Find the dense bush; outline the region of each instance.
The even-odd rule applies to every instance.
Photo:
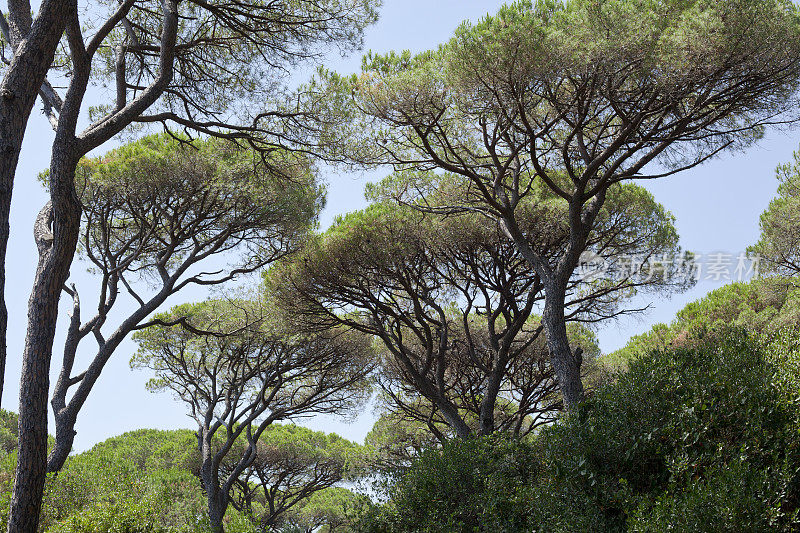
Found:
[[[556,472],[562,483],[586,495],[588,505],[603,512],[605,530],[626,529],[660,531],[665,524],[676,524],[676,530],[757,530],[788,529],[797,525],[800,457],[795,408],[781,396],[775,386],[780,376],[779,367],[768,361],[765,349],[741,331],[726,331],[694,347],[656,351],[631,363],[630,370],[588,402],[579,414],[544,432],[538,440],[541,460],[546,472]]]
[[[50,475],[47,479],[39,530],[50,533],[146,533],[205,533],[209,530],[205,516],[206,505],[199,481],[195,474],[197,462],[196,439],[193,432],[185,430],[165,431],[143,429],[109,439],[82,453],[70,457],[65,466],[57,475]],[[5,528],[16,459],[15,442],[0,451],[0,527]],[[251,520],[233,510],[229,515],[227,533],[255,533]],[[15,441],[16,416],[2,411],[0,415],[0,433]]]
[[[453,442],[440,450],[425,452],[396,487],[388,504],[368,512],[362,522],[362,531],[755,531],[793,530],[800,526],[800,446],[795,402],[776,385],[784,381],[774,344],[766,348],[740,330],[727,330],[697,344],[652,352],[631,362],[628,371],[602,388],[577,411],[539,433],[530,443],[479,441]]]
[[[135,533],[148,531],[170,533],[191,533],[204,530],[205,503],[195,471],[197,462],[196,439],[190,430],[164,431],[144,429],[128,433],[100,443],[86,452],[70,457],[63,470],[49,479],[46,485],[41,524],[43,530],[55,533],[73,533],[94,531]]]
[[[362,517],[360,531],[413,531],[428,532],[451,531],[518,531],[526,529],[528,525],[525,501],[527,488],[535,478],[535,464],[528,459],[531,449],[527,443],[508,440],[499,436],[451,440],[441,448],[431,448],[422,453],[394,488],[391,502],[382,507],[374,506]]]

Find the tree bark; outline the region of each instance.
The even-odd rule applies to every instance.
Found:
[[[566,290],[563,284],[551,283],[545,286],[545,304],[542,321],[552,365],[563,396],[565,407],[570,410],[577,406],[584,398],[584,392],[580,372],[580,365],[571,350],[567,333],[564,307],[565,309]]]
[[[227,499],[218,488],[210,490],[207,490],[208,512],[210,529],[213,533],[224,533],[223,519],[227,506],[224,500]]]
[[[75,2],[68,0],[44,0],[41,5],[37,16],[25,38],[19,44],[9,67],[0,85],[0,400],[2,397],[7,349],[7,311],[4,295],[6,274],[5,263],[10,228],[9,223],[14,178],[27,122],[41,86],[52,63],[56,48],[63,33],[69,11],[75,9]],[[12,38],[23,31],[15,21],[16,17],[12,11]],[[30,9],[22,5],[20,9]],[[22,13],[23,18],[30,13]]]
[[[68,277],[78,238],[81,208],[74,190],[74,175],[77,163],[70,146],[56,143],[51,164],[51,202],[44,208],[37,219],[34,232],[39,252],[39,260],[28,308],[28,326],[24,351],[20,390],[18,459],[8,526],[9,533],[36,533],[40,513],[47,466],[47,402],[49,394],[49,376],[53,342],[58,314],[58,305],[62,289]]]
[[[201,482],[206,493],[210,531],[214,533],[224,533],[223,519],[228,505],[228,495],[226,491],[221,490],[219,479],[218,467],[215,468],[215,459],[212,444],[212,435],[204,428],[200,428],[197,433],[202,462],[200,473]]]
[[[498,396],[501,385],[503,372],[506,368],[504,363],[502,369],[497,367],[497,361],[489,376],[489,381],[484,391],[484,396],[480,406],[480,435],[487,436],[495,432],[495,410]]]
[[[63,467],[71,452],[73,447],[75,437],[77,433],[74,427],[76,422],[76,418],[71,410],[56,415],[57,418],[55,426],[56,432],[54,445],[47,459],[47,473],[54,473],[60,471]]]
[[[412,369],[415,380],[417,389],[427,398],[437,406],[446,422],[456,434],[460,438],[467,438],[472,435],[472,431],[458,412],[458,408],[442,394],[444,387],[440,386],[438,390],[427,382],[420,374],[413,370],[413,365],[408,360],[404,361],[408,369]]]
[[[586,235],[580,237],[576,229],[572,231],[569,258],[563,258],[560,267],[555,273],[538,254],[534,252],[512,215],[500,220],[501,230],[515,243],[525,260],[543,280],[545,292],[545,304],[542,321],[550,358],[564,401],[565,407],[569,410],[577,406],[585,398],[580,373],[580,368],[569,346],[565,314],[567,283],[577,263],[580,252],[585,244]],[[605,198],[604,192],[597,196],[601,199],[593,206],[593,210],[583,227],[590,227]],[[570,210],[573,227],[575,209],[571,206]]]
[[[443,416],[459,438],[468,438],[472,433],[469,427],[458,413],[456,408],[449,402],[444,400],[436,402]]]

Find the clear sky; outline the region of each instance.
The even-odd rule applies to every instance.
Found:
[[[757,240],[759,216],[774,195],[777,187],[774,171],[776,165],[789,160],[800,139],[800,131],[770,131],[762,142],[743,153],[728,154],[684,174],[646,184],[657,199],[676,216],[683,247],[704,255],[723,251],[736,256]],[[52,133],[37,104],[28,126],[15,185],[7,269],[7,303],[9,310],[9,358],[2,406],[17,411],[21,356],[25,333],[27,302],[37,258],[32,232],[33,219],[48,198],[35,177],[48,165]],[[77,452],[107,438],[136,428],[192,428],[192,421],[185,415],[184,406],[166,394],[151,394],[145,390],[146,373],[129,369],[128,362],[135,347],[129,340],[119,348],[108,365],[79,416],[75,446]],[[433,47],[447,39],[463,19],[475,20],[497,9],[503,2],[496,0],[386,0],[378,23],[367,31],[365,48],[378,52],[407,49],[419,51]],[[669,321],[680,308],[726,282],[722,280],[702,282],[689,292],[671,297],[645,298],[641,303],[652,305],[649,312],[607,325],[598,332],[602,349],[611,351],[623,345],[630,336],[647,330],[653,323]],[[327,208],[323,214],[322,225],[327,226],[335,216],[364,206],[363,187],[366,179],[382,177],[380,173],[376,175],[332,174],[324,177],[329,185]],[[374,418],[367,408],[353,423],[321,417],[304,423],[314,428],[335,431],[352,440],[362,441]],[[85,272],[85,266],[77,262],[71,270],[87,302],[92,302],[91,279]],[[356,71],[360,65],[360,54],[344,59],[335,58],[327,65],[344,72]],[[61,325],[54,352],[53,366],[57,371],[66,321],[67,302],[62,302]],[[203,297],[201,293],[182,293],[168,305]]]

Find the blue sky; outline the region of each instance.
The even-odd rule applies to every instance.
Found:
[[[769,131],[761,142],[742,153],[728,154],[684,174],[645,184],[660,202],[675,215],[683,247],[705,255],[720,251],[737,255],[758,239],[758,217],[775,194],[777,183],[774,174],[775,165],[789,160],[800,139],[797,131]],[[48,198],[35,176],[48,165],[52,133],[37,104],[28,126],[15,185],[8,259],[7,303],[9,310],[9,358],[2,406],[17,410],[21,352],[25,333],[27,301],[36,265],[36,251],[32,236],[33,219]],[[135,345],[126,341],[115,354],[79,416],[75,447],[79,452],[111,436],[141,427],[164,428],[193,427],[182,405],[167,394],[151,394],[145,390],[146,373],[129,369],[128,362]],[[463,19],[475,20],[496,9],[503,3],[497,0],[386,0],[379,22],[367,31],[365,48],[378,52],[407,49],[419,51],[434,47],[449,37]],[[668,321],[687,303],[722,285],[724,281],[700,282],[692,291],[671,297],[644,298],[641,303],[652,306],[649,312],[607,325],[598,332],[602,349],[610,351],[622,346],[630,336],[647,330],[653,323]],[[322,218],[322,226],[327,226],[335,216],[364,206],[363,187],[367,179],[381,178],[382,174],[334,174],[323,176],[329,185],[327,206]],[[356,420],[348,423],[330,418],[319,418],[304,422],[314,428],[338,432],[347,438],[361,441],[372,424],[372,413],[367,408]],[[360,53],[347,59],[333,58],[327,65],[343,72],[354,72],[360,67]],[[91,281],[81,263],[73,265],[72,272],[80,287],[85,285],[89,302]],[[67,308],[66,301],[61,306],[61,326],[55,345],[53,365],[57,370]],[[183,294],[168,305],[203,297],[201,293]]]

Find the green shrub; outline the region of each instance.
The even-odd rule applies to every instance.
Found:
[[[644,503],[633,512],[629,520],[629,531],[636,532],[691,531],[718,532],[745,531],[773,531],[770,519],[771,509],[769,503],[767,473],[751,468],[743,459],[736,459],[729,463],[707,472],[704,477],[690,483],[682,491],[666,491],[651,504]]]
[[[86,533],[93,532],[116,533],[167,533],[167,529],[159,524],[160,504],[152,498],[138,499],[110,499],[87,506],[50,529],[50,533]]]
[[[541,433],[537,439],[542,469],[557,478],[557,492],[576,492],[585,495],[587,513],[602,517],[601,530],[663,531],[666,524],[674,524],[675,531],[695,530],[690,523],[707,524],[706,530],[751,531],[797,527],[798,489],[796,470],[800,467],[795,409],[782,398],[774,383],[780,378],[776,366],[770,363],[763,347],[742,331],[727,330],[693,347],[657,351],[633,361],[628,372],[620,375],[615,383],[604,388],[575,414]]]
[[[528,460],[528,445],[496,436],[489,438],[458,439],[451,441],[439,449],[429,449],[421,454],[407,473],[394,487],[391,503],[384,507],[373,507],[365,513],[356,529],[360,531],[384,532],[399,531],[437,532],[446,531],[521,531],[527,529],[526,497],[527,489],[535,477],[532,462]]]
[[[498,438],[457,441],[423,454],[396,486],[387,505],[373,507],[362,517],[361,532],[429,531],[526,531],[549,532],[576,531],[793,531],[800,527],[800,448],[796,403],[781,361],[795,361],[797,352],[789,342],[780,352],[773,341],[766,347],[741,330],[723,330],[697,343],[655,351],[631,361],[628,370],[603,387],[579,409],[537,434],[530,443],[512,443]]]
[[[192,432],[184,430],[176,431],[138,430],[104,441],[86,452],[70,457],[62,470],[47,480],[40,523],[42,530],[55,533],[116,531],[132,533],[142,531],[181,533],[205,532],[205,501],[198,478],[191,472],[196,469],[196,445]]]

